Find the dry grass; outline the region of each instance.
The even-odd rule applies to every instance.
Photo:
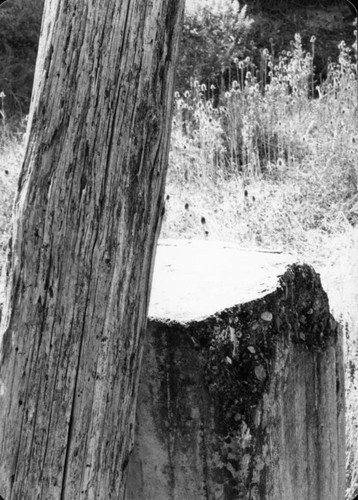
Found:
[[[21,139],[21,136],[17,136],[9,131],[6,126],[0,127],[0,220],[0,303],[3,302],[4,274],[4,269],[2,265],[8,243],[11,227],[12,208],[16,191],[18,177],[24,152],[24,146]]]
[[[23,156],[24,148],[21,137],[9,132],[5,127],[0,128],[0,205],[0,253],[5,250],[9,232],[9,228],[14,198],[14,194],[16,191],[17,181]]]

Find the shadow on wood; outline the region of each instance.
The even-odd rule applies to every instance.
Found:
[[[127,500],[199,500],[203,499],[328,500],[344,499],[345,482],[344,387],[342,348],[339,328],[329,311],[328,301],[318,276],[311,267],[294,263],[291,257],[278,253],[246,252],[229,245],[187,242],[162,242],[158,249],[150,319],[144,351],[137,410],[136,442],[128,467]]]

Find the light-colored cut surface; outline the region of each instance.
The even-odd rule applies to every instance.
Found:
[[[287,266],[297,261],[294,256],[278,252],[243,250],[231,243],[203,241],[197,240],[160,240],[158,245],[149,315],[152,318],[168,319],[183,322],[203,318],[235,305],[259,298],[276,289],[279,276],[283,274]]]

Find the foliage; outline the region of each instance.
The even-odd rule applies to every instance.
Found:
[[[7,100],[7,105],[12,115],[15,113],[20,116],[27,112],[30,100],[40,29],[43,5],[43,0],[12,0],[1,5],[0,10],[0,91],[6,92]]]
[[[238,175],[245,189],[260,182],[265,184],[272,200],[277,196],[284,201],[285,209],[278,200],[280,217],[276,221],[276,226],[280,219],[287,235],[287,221],[284,214],[289,212],[296,223],[285,244],[291,245],[298,227],[303,231],[318,230],[331,233],[341,226],[341,215],[348,223],[357,224],[358,180],[356,126],[357,122],[355,102],[356,94],[356,69],[347,48],[341,47],[341,56],[337,64],[331,64],[329,81],[317,89],[318,99],[312,99],[312,55],[302,50],[300,36],[296,35],[291,51],[282,53],[275,62],[268,50],[263,53],[264,64],[261,69],[263,75],[260,84],[256,79],[254,66],[250,59],[236,60],[236,78],[232,82],[231,89],[221,96],[221,105],[216,108],[213,98],[207,100],[205,96],[212,91],[196,81],[191,89],[182,94],[176,93],[176,105],[173,126],[173,162],[184,183],[201,174],[212,179]],[[265,200],[263,213],[259,204],[253,209],[255,221],[250,222],[252,232],[256,227],[258,241],[271,240],[271,235],[265,236],[265,231],[270,226],[257,216],[266,218],[276,210],[273,205],[270,210]]]
[[[228,0],[206,0],[201,2],[198,9],[193,12],[187,11],[183,28],[182,45],[178,71],[178,83],[183,89],[189,82],[194,73],[198,79],[206,80],[214,75],[213,81],[220,77],[222,70],[230,65],[231,58],[243,53],[246,37],[252,22],[246,16],[246,7],[240,8],[239,2]],[[43,6],[43,0],[13,0],[0,6],[0,90],[4,91],[7,97],[7,106],[8,110],[19,115],[27,113],[30,101],[32,85]]]
[[[245,50],[248,32],[253,21],[247,17],[247,6],[241,7],[236,0],[205,0],[193,11],[186,11],[183,27],[180,55],[178,65],[178,88],[185,89],[193,77],[201,82],[207,83],[209,81],[219,86],[221,75],[225,69],[230,67],[232,58],[242,56]]]
[[[292,9],[295,6],[297,6],[297,0],[247,0],[247,4],[255,8],[259,8],[263,10],[274,10],[279,11]],[[300,0],[299,5],[305,6],[316,5],[320,3],[318,0]],[[325,0],[324,3],[326,7],[336,4],[336,0]]]
[[[303,23],[295,25],[294,20],[297,16],[292,16],[292,8],[299,6],[297,2],[284,0],[273,0],[269,1],[253,0],[241,4],[236,0],[188,0],[184,23],[177,82],[179,90],[185,90],[189,85],[191,79],[198,79],[200,83],[213,84],[219,89],[231,79],[230,73],[233,68],[231,61],[236,57],[240,59],[249,55],[258,65],[263,45],[270,39],[272,44],[281,47],[287,43],[287,36],[291,37],[292,30],[304,30],[305,19],[298,16]],[[30,100],[35,62],[44,0],[11,0],[0,5],[0,91],[5,91],[8,116],[12,117],[27,113]],[[332,47],[321,35],[320,41],[317,45],[315,65],[319,73],[325,70],[317,57],[323,46]],[[299,5],[316,5],[315,0],[307,0]],[[248,9],[255,14],[255,23],[248,17]],[[272,39],[272,33],[278,33],[277,41]],[[335,2],[326,0],[327,6]],[[196,9],[190,9],[190,5],[195,5]]]

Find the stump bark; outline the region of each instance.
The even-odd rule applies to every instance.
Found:
[[[137,408],[136,443],[129,464],[127,500],[198,500],[202,499],[329,500],[343,499],[345,490],[344,381],[341,337],[338,325],[330,313],[327,296],[315,271],[307,265],[296,264],[286,255],[261,252],[244,252],[235,248],[209,244],[164,242],[158,249],[149,326],[144,350]]]

